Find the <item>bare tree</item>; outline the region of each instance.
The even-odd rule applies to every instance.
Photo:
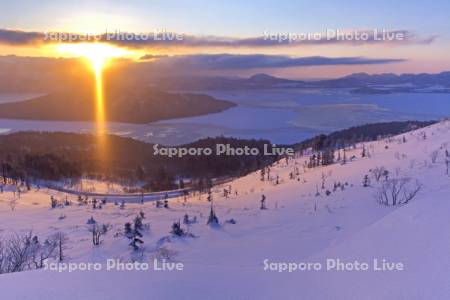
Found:
[[[17,205],[17,199],[18,198],[14,197],[8,202],[10,203],[8,203],[11,209],[11,211],[14,211]]]
[[[0,273],[9,273],[23,271],[28,267],[28,263],[30,258],[30,250],[29,246],[26,242],[28,235],[24,236],[14,235],[8,239],[0,241]]]
[[[43,268],[45,261],[51,257],[53,257],[54,252],[56,248],[56,243],[51,242],[48,238],[42,245],[38,240],[37,235],[31,238],[28,238],[26,243],[28,244],[30,253],[30,262],[36,269]]]
[[[88,231],[92,233],[92,241],[94,246],[97,246],[101,244],[102,240],[101,241],[101,236],[105,235],[109,230],[110,229],[110,225],[108,224],[101,224],[101,225],[96,222],[97,223],[92,224],[89,226],[88,227]]]
[[[322,182],[321,187],[323,189],[325,189],[325,184],[327,176],[326,175],[324,172],[322,172],[321,177]]]
[[[373,169],[372,168],[371,172],[373,176],[377,183],[378,182],[379,182],[384,173],[385,173],[386,169],[383,167],[377,167]]]
[[[60,231],[54,234],[47,240],[49,245],[54,246],[57,250],[58,252],[57,257],[60,262],[64,260],[64,252],[67,248],[67,246],[68,238],[66,234]]]
[[[67,239],[65,235],[59,232],[46,239],[44,243],[40,242],[37,236],[30,232],[24,235],[17,235],[17,234],[5,239],[0,239],[0,274],[5,273],[19,272],[26,270],[38,269],[43,268],[45,260],[55,257],[55,251],[59,250],[58,256],[61,260],[63,257],[63,252]]]
[[[446,169],[446,175],[449,175],[449,171],[450,159],[449,157],[446,157],[445,161]]]
[[[414,198],[421,189],[422,185],[416,180],[414,184],[411,184],[410,178],[394,178],[383,181],[381,185],[377,190],[375,198],[379,203],[387,206],[391,205],[393,206],[407,203]]]
[[[414,199],[417,194],[422,188],[422,186],[418,180],[416,180],[414,185],[408,187],[403,190],[403,199],[402,203],[405,204],[409,202],[410,200]]]
[[[436,163],[437,159],[439,155],[439,151],[438,150],[434,150],[436,151],[431,152],[430,157],[431,161],[433,164]]]

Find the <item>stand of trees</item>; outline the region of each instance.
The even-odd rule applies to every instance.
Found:
[[[260,140],[248,140],[220,137],[203,139],[190,144],[179,146],[185,148],[208,148],[215,149],[217,144],[229,144],[233,148],[249,147],[260,149],[260,155],[216,155],[214,150],[212,155],[173,157],[154,155],[153,145],[129,138],[125,138],[111,135],[107,137],[107,152],[102,156],[98,156],[99,148],[98,139],[93,135],[69,133],[29,132],[21,132],[0,136],[0,176],[4,179],[13,180],[17,183],[25,183],[41,180],[79,179],[83,176],[120,182],[126,184],[140,184],[144,190],[157,191],[178,188],[175,178],[190,178],[203,189],[209,186],[212,178],[221,178],[241,176],[273,163],[278,157],[274,156],[264,156],[263,150],[264,144],[270,145],[270,141]]]
[[[41,242],[38,237],[30,232],[23,235],[14,235],[8,238],[4,238],[0,239],[0,274],[18,272],[28,270],[40,269],[44,267],[45,263],[50,260],[58,261],[60,262],[64,260],[64,253],[68,239],[65,234],[61,232],[57,232]]]
[[[334,132],[327,135],[323,134],[293,145],[296,150],[301,152],[310,148],[314,151],[322,151],[328,149],[340,149],[353,146],[357,143],[376,140],[381,137],[385,137],[399,134],[434,124],[437,121],[400,121],[398,122],[388,122],[368,124],[359,126],[350,127],[350,128]]]
[[[7,135],[0,135],[0,180],[9,180],[29,186],[30,181],[45,180],[78,179],[82,176],[120,182],[126,185],[140,184],[145,191],[156,191],[177,188],[176,179],[183,178],[191,178],[190,184],[201,190],[207,190],[212,186],[212,178],[224,178],[242,176],[254,171],[263,169],[278,160],[280,156],[264,156],[264,145],[268,145],[271,152],[271,143],[266,140],[249,140],[221,137],[203,139],[178,147],[189,148],[208,148],[215,149],[217,144],[229,144],[231,148],[257,148],[260,155],[217,155],[213,149],[211,155],[172,157],[154,154],[154,145],[129,138],[109,135],[105,139],[107,151],[100,156],[99,140],[95,135],[54,132],[20,132]],[[310,148],[316,153],[309,163],[310,167],[332,164],[334,160],[334,150],[341,149],[362,141],[374,140],[381,136],[394,135],[416,128],[430,125],[434,121],[426,122],[408,121],[371,124],[355,127],[325,135],[321,135],[298,144],[290,145],[300,153]]]

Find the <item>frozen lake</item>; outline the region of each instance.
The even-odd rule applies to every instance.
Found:
[[[401,120],[425,120],[438,119],[450,115],[450,94],[437,94],[414,93],[379,95],[361,95],[351,94],[348,89],[273,89],[269,90],[217,91],[202,92],[220,99],[229,100],[239,105],[224,112],[197,117],[168,120],[149,124],[134,124],[110,123],[108,127],[111,133],[135,138],[150,142],[173,145],[190,142],[203,137],[223,135],[245,138],[266,138],[277,144],[297,142],[315,135],[366,123]],[[95,127],[93,122],[25,121],[0,119],[0,133],[29,130],[84,132],[93,132]],[[0,94],[0,101],[18,101],[31,95],[16,96]]]

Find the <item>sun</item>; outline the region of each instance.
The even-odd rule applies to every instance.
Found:
[[[85,58],[90,64],[93,70],[96,74],[100,73],[111,59],[115,58],[124,57],[130,56],[133,52],[120,48],[116,47],[103,43],[80,43],[76,44],[63,44],[58,46],[58,51],[63,54]]]

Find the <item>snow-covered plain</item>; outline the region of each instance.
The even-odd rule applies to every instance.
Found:
[[[280,182],[277,186],[274,181],[261,181],[259,171],[214,189],[213,200],[221,227],[212,227],[205,225],[211,207],[205,195],[171,199],[168,208],[156,208],[152,201],[141,204],[126,204],[124,210],[109,202],[101,209],[75,205],[51,209],[49,203],[50,194],[59,199],[67,198],[77,202],[73,196],[42,189],[22,193],[15,209],[11,210],[10,201],[14,196],[9,186],[0,196],[1,236],[31,231],[43,238],[57,231],[64,231],[69,239],[65,262],[97,262],[105,265],[107,259],[130,261],[137,256],[128,245],[128,241],[122,234],[125,222],[130,222],[142,210],[145,214],[144,223],[150,224],[150,229],[144,232],[144,250],[141,255],[144,262],[151,262],[151,270],[141,271],[92,271],[61,272],[42,270],[0,275],[0,299],[7,299],[206,299],[450,299],[450,177],[446,175],[445,152],[450,142],[450,122],[445,121],[435,125],[388,139],[364,144],[370,157],[361,158],[362,145],[347,151],[348,163],[303,170],[303,164],[307,157],[294,158],[287,165],[284,159],[270,169],[272,178],[279,176]],[[420,182],[423,187],[414,199],[407,204],[394,207],[379,205],[373,196],[380,185],[372,178],[370,187],[362,187],[363,178],[373,168],[385,166],[393,177],[409,177]],[[265,262],[308,263],[320,263],[322,270],[283,272],[265,270]],[[100,246],[93,248],[86,222],[92,215],[99,223],[109,223],[112,227]],[[173,222],[182,220],[185,213],[197,218],[197,223],[185,226],[195,237],[176,238],[169,233]],[[366,262],[370,266],[368,271],[350,271],[326,270],[327,260],[339,259],[343,262]],[[183,263],[184,271],[160,271],[152,269],[154,257],[160,260],[168,255],[169,261]],[[404,270],[373,270],[374,258],[380,262],[403,264]],[[327,196],[326,189],[333,191],[334,182],[348,183],[344,190],[338,189]],[[267,210],[259,210],[261,194],[266,196]],[[299,180],[288,178],[296,166],[300,169]],[[224,198],[221,191],[231,186],[231,197]],[[433,151],[439,151],[434,164],[431,158]],[[320,188],[325,175],[325,189]],[[233,218],[237,224],[226,223]]]

